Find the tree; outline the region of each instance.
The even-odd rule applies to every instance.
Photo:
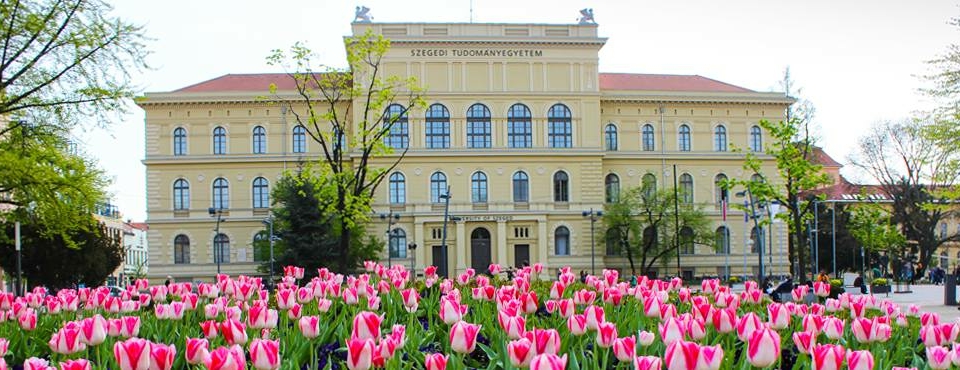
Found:
[[[882,190],[892,201],[892,220],[901,227],[906,240],[917,243],[917,251],[921,268],[918,273],[923,273],[936,249],[945,243],[960,240],[960,233],[938,233],[938,228],[942,222],[953,218],[957,213],[953,198],[943,194],[941,190],[954,188],[959,174],[951,166],[956,160],[956,153],[940,146],[939,142],[925,135],[925,129],[931,122],[917,119],[908,119],[899,121],[886,121],[875,124],[869,132],[859,139],[858,152],[851,158],[854,165],[863,170],[878,181]]]
[[[902,256],[902,247],[906,244],[906,239],[893,222],[891,213],[881,205],[873,202],[854,205],[848,227],[852,235],[866,251],[873,253],[883,253],[888,256]],[[860,267],[862,272],[863,263]]]
[[[124,249],[119,235],[111,235],[104,224],[100,223],[92,216],[88,214],[85,219],[68,231],[69,239],[56,235],[47,235],[42,231],[50,226],[37,222],[29,222],[21,225],[22,253],[22,269],[24,278],[33,286],[43,285],[49,288],[67,288],[77,284],[92,286],[102,285],[108,276],[120,266],[124,257]],[[14,240],[6,239],[0,242],[0,254],[7,256],[14,256]],[[6,272],[16,271],[16,260],[12,258],[2,258],[0,264]],[[13,234],[14,224],[6,221],[2,226],[5,234]],[[72,248],[68,247],[68,239],[76,245]]]
[[[86,118],[95,117],[97,122],[107,122],[107,113],[124,111],[124,100],[136,95],[130,72],[146,68],[146,39],[141,28],[111,15],[112,6],[100,0],[13,0],[0,2],[0,117],[13,120],[4,127],[0,123],[0,140],[24,122],[68,128]]]
[[[812,162],[816,140],[811,131],[814,109],[808,101],[802,101],[787,110],[787,120],[776,123],[762,120],[758,123],[769,136],[764,154],[774,158],[780,182],[770,181],[771,175],[764,171],[765,159],[752,152],[747,152],[743,168],[750,174],[758,174],[761,181],[753,179],[732,179],[725,184],[727,188],[742,186],[747,188],[758,202],[779,202],[785,210],[778,217],[787,218],[790,235],[788,242],[789,261],[797,261],[797,265],[791,264],[792,275],[799,276],[804,270],[805,263],[804,252],[808,237],[804,232],[805,222],[812,219],[813,213],[812,199],[805,199],[803,194],[809,191],[830,183],[830,179],[822,170],[822,166]],[[791,82],[788,69],[785,74],[783,85],[788,96],[791,94]]]
[[[319,267],[326,267],[335,271],[349,271],[364,260],[375,259],[382,245],[373,239],[352,238],[350,248],[344,249],[339,248],[340,234],[336,198],[330,196],[336,193],[336,186],[329,177],[315,171],[313,166],[303,165],[295,172],[285,174],[278,182],[273,192],[274,233],[281,239],[275,243],[276,270],[290,264],[305,267],[305,274],[310,277],[315,276]],[[269,271],[269,257],[258,259],[265,262],[260,266],[260,271]],[[359,224],[348,230],[356,235],[364,235],[361,229],[363,225]],[[267,252],[264,248],[260,248],[260,253]],[[267,239],[260,243],[270,243]]]
[[[297,99],[291,100],[277,99],[289,109],[298,124],[302,125],[313,141],[319,144],[323,154],[319,161],[332,191],[329,195],[335,202],[331,209],[335,216],[333,220],[339,238],[337,248],[348,253],[339,253],[338,268],[349,269],[356,266],[350,264],[354,238],[361,238],[365,231],[359,227],[369,220],[373,195],[388,173],[398,165],[407,153],[408,145],[395,149],[385,143],[396,123],[412,109],[424,107],[421,89],[414,78],[405,79],[395,76],[385,76],[380,62],[390,47],[390,41],[369,31],[363,35],[347,38],[346,43],[348,70],[325,67],[323,73],[316,73],[312,66],[312,51],[299,42],[291,47],[289,58],[282,50],[276,50],[267,58],[270,65],[294,65],[296,70],[288,74],[295,80]],[[270,91],[276,96],[275,84]],[[394,105],[399,109],[387,109]]]
[[[31,124],[12,127],[0,141],[0,196],[0,207],[8,206],[15,211],[3,213],[2,218],[8,221],[18,221],[28,222],[33,218],[37,224],[45,226],[40,232],[46,237],[58,236],[70,247],[75,246],[72,232],[76,226],[90,225],[85,220],[96,210],[96,206],[104,199],[104,190],[108,183],[102,171],[90,160],[70,151],[69,142],[61,136],[62,131],[52,126]],[[13,233],[5,233],[0,238],[13,238]]]
[[[665,267],[678,254],[678,244],[685,248],[698,244],[714,246],[714,236],[710,221],[700,207],[692,204],[683,204],[677,207],[675,202],[677,198],[673,188],[657,191],[644,187],[637,187],[622,193],[615,202],[606,204],[603,221],[607,243],[614,243],[613,251],[626,256],[633,275],[637,274],[636,262],[639,258],[640,270],[645,274],[649,273],[658,261]],[[680,243],[676,243],[676,238],[680,238]]]

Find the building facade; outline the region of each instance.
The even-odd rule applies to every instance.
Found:
[[[742,151],[762,152],[768,139],[757,123],[762,120],[781,120],[792,99],[781,93],[758,92],[699,76],[600,73],[598,53],[607,39],[599,37],[597,24],[353,23],[354,35],[371,30],[391,39],[391,48],[381,64],[387,75],[416,77],[427,89],[428,108],[403,117],[388,140],[396,149],[408,148],[405,158],[376,192],[374,208],[378,213],[399,215],[393,222],[374,217],[368,229],[391,241],[389,262],[415,266],[436,265],[453,274],[471,267],[483,272],[491,262],[509,266],[540,262],[550,269],[568,265],[589,271],[593,260],[599,268],[627,268],[625,257],[607,254],[599,220],[594,230],[584,211],[602,210],[607,199],[620,190],[650,183],[672,189],[674,181],[691,195],[684,200],[705,206],[719,233],[728,232],[729,253],[716,253],[713,246],[693,246],[680,256],[684,276],[735,274],[754,274],[758,263],[747,242],[750,228],[740,211],[731,211],[728,220],[721,220],[721,199],[743,202],[717,187],[724,178],[744,178]],[[280,97],[294,98],[291,79],[280,74],[225,75],[171,92],[149,93],[137,103],[146,111],[146,155],[151,279],[210,280],[218,270],[232,274],[256,274],[252,244],[262,233],[270,205],[269,190],[284,171],[296,168],[299,160],[319,157],[318,147],[282,106],[258,99],[276,82]],[[786,273],[786,229],[777,224],[771,234],[768,273]],[[447,223],[446,262],[442,248],[445,201],[458,221]],[[672,261],[659,274],[676,274],[676,263]],[[390,154],[372,164],[384,167],[394,159]],[[768,174],[777,172],[771,158],[760,155],[769,162]],[[209,213],[210,207],[224,210],[218,215]]]
[[[122,284],[131,284],[135,279],[147,276],[149,269],[149,250],[147,240],[147,233],[149,229],[146,223],[140,222],[131,222],[127,221],[125,225],[123,245],[124,249],[123,275]]]

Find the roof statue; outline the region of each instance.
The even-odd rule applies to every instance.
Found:
[[[369,23],[372,21],[372,17],[369,13],[371,9],[365,6],[357,6],[355,10],[355,17],[354,22],[361,23]]]
[[[580,10],[581,17],[578,18],[579,24],[596,24],[592,8],[585,8]]]

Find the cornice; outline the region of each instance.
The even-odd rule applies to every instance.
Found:
[[[767,92],[731,93],[656,91],[606,91],[600,90],[601,102],[653,102],[676,103],[730,103],[753,104],[776,104],[788,106],[797,100],[785,96],[781,93]]]

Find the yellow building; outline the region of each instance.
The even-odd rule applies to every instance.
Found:
[[[391,39],[391,49],[382,62],[388,75],[415,76],[427,89],[428,109],[409,114],[389,139],[389,145],[410,147],[405,159],[376,192],[374,210],[400,215],[394,224],[375,218],[368,229],[385,237],[388,224],[397,229],[390,263],[437,265],[455,274],[471,267],[484,272],[490,262],[506,266],[540,262],[550,270],[565,265],[590,271],[592,256],[599,268],[626,268],[625,258],[606,255],[601,231],[591,235],[591,220],[582,212],[603,209],[607,189],[637,187],[646,179],[665,189],[673,186],[675,164],[680,187],[692,189],[689,201],[703,204],[722,227],[717,179],[750,176],[742,171],[743,155],[732,149],[762,151],[767,139],[757,124],[760,120],[781,120],[791,100],[781,93],[758,92],[699,76],[600,73],[598,53],[607,39],[599,37],[597,24],[359,23],[353,23],[353,34],[361,34],[370,29]],[[295,168],[300,158],[316,158],[320,152],[285,109],[259,100],[271,83],[278,83],[280,96],[294,98],[290,78],[276,74],[226,75],[170,92],[148,93],[138,104],[146,111],[146,143],[150,276],[160,281],[170,275],[176,280],[210,279],[216,272],[214,245],[222,246],[222,272],[255,274],[251,243],[264,228],[261,222],[268,212],[270,188],[285,170]],[[754,273],[758,255],[745,252],[748,230],[741,211],[732,211],[729,219],[730,255],[714,253],[712,246],[697,246],[680,257],[684,275],[721,275],[729,263],[733,274]],[[775,229],[769,273],[786,273],[786,229],[779,225]],[[450,186],[449,213],[460,220],[448,224],[448,262],[444,266],[440,249],[444,216],[443,194]],[[208,213],[209,207],[224,208],[217,238],[217,220]],[[659,274],[676,274],[675,260]],[[393,159],[387,157],[374,164],[384,165]],[[408,252],[408,244],[420,246]]]

